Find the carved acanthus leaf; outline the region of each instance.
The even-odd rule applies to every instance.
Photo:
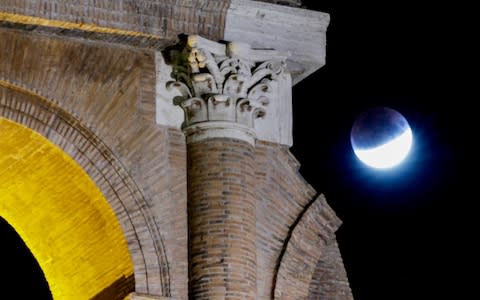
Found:
[[[185,48],[181,51],[177,51],[177,55],[183,55],[183,58],[177,58],[172,61],[181,65],[173,65],[176,82],[169,82],[167,88],[177,88],[181,95],[175,98],[175,104],[180,104],[185,111],[185,120],[184,127],[197,122],[214,121],[222,121],[237,122],[252,128],[254,119],[265,116],[266,111],[265,107],[271,100],[271,83],[281,75],[285,67],[286,56],[274,50],[259,50],[251,49],[247,44],[235,43],[222,44],[207,40],[197,36],[189,36]]]

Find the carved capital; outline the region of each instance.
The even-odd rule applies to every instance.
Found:
[[[248,44],[230,42],[225,44],[211,41],[192,34],[180,45],[168,50],[169,60],[173,68],[172,76],[175,80],[167,83],[167,89],[177,89],[181,95],[174,98],[174,104],[179,105],[184,111],[185,118],[182,126],[187,137],[187,142],[200,140],[212,137],[227,137],[243,139],[253,144],[255,139],[254,126],[255,119],[263,118],[267,112],[269,103],[272,95],[271,85],[284,71],[285,67],[286,55],[274,50],[267,50],[251,49]]]

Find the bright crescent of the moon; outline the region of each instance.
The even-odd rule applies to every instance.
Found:
[[[413,135],[411,129],[407,128],[403,133],[394,139],[382,145],[375,147],[375,148],[359,150],[360,149],[354,149],[355,153],[360,160],[366,164],[374,168],[381,169],[386,169],[391,168],[397,165],[405,159],[409,152],[411,148],[413,141]]]

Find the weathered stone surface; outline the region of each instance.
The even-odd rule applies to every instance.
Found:
[[[243,140],[253,145],[256,137],[255,122],[259,119],[265,118],[267,114],[267,108],[272,107],[278,95],[278,84],[277,80],[284,73],[286,56],[274,50],[267,50],[251,49],[249,45],[230,42],[226,44],[214,42],[194,35],[186,38],[185,43],[180,49],[176,47],[165,51],[166,60],[172,64],[172,76],[175,80],[166,83],[166,89],[176,89],[181,94],[173,98],[174,104],[181,106],[185,113],[182,127],[188,142],[199,141],[210,138],[218,138],[225,137]],[[268,121],[269,128],[276,127],[277,123],[272,122],[275,116]],[[272,91],[272,84],[277,88]],[[278,111],[272,110],[273,115]],[[283,114],[288,115],[288,111]]]
[[[268,48],[290,53],[287,63],[287,67],[295,84],[299,82],[313,72],[317,70],[325,64],[326,33],[331,17],[325,13],[298,8],[278,5],[273,5],[269,3],[246,0],[232,0],[227,12],[226,17],[224,40],[248,43],[254,48],[264,49]]]
[[[189,48],[186,41],[174,47],[169,48],[162,54],[156,51],[156,61],[157,83],[156,94],[157,116],[157,124],[179,128],[185,128],[188,124],[201,128],[191,128],[194,133],[202,133],[195,138],[206,138],[210,136],[227,136],[240,138],[252,143],[255,138],[290,146],[293,142],[292,133],[292,107],[291,76],[285,68],[285,53],[269,49],[252,49],[248,45],[235,43],[219,43],[199,38],[201,42],[195,44],[195,52],[208,53],[209,61],[202,61],[210,68],[202,68],[200,72],[191,72],[187,59]],[[222,125],[204,122],[205,120],[231,122]],[[176,98],[188,112],[183,113],[179,105],[172,104]],[[207,131],[202,129],[209,126],[219,130],[209,130],[206,137]],[[238,69],[231,73],[231,69],[242,66]],[[237,128],[232,128],[234,123],[238,124]]]

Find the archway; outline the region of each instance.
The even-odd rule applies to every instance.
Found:
[[[161,233],[144,195],[119,158],[97,135],[71,112],[66,111],[58,105],[56,100],[48,99],[29,88],[0,79],[0,116],[5,118],[32,130],[44,137],[72,158],[88,175],[95,183],[105,197],[120,223],[127,242],[134,267],[135,287],[135,292],[154,295],[170,296],[170,282],[169,267]]]
[[[0,214],[15,230],[33,254],[44,273],[54,299],[122,299],[134,289],[133,274],[133,267],[125,238],[114,212],[100,191],[85,172],[66,154],[45,138],[28,128],[0,117]]]
[[[12,227],[6,221],[0,217],[0,287],[2,291],[2,297],[9,299],[14,299],[19,297],[19,291],[22,291],[22,297],[31,296],[38,300],[52,300],[52,296],[42,270],[28,248]]]

